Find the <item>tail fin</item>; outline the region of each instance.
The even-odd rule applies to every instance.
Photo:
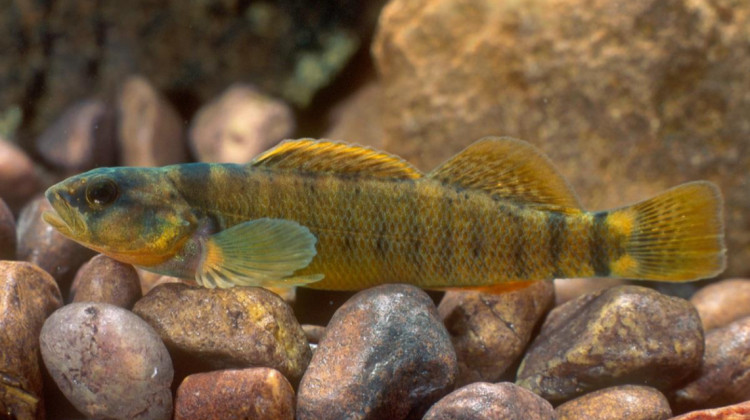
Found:
[[[620,277],[665,281],[688,281],[714,277],[723,271],[726,263],[721,193],[713,183],[703,181],[682,184],[655,197],[628,207],[612,211],[609,216],[615,221],[628,219],[629,223],[621,223],[619,228],[627,227],[630,235],[625,241],[625,255],[612,266],[612,275]]]

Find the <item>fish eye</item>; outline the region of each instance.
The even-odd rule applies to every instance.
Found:
[[[92,181],[86,188],[86,199],[88,203],[96,207],[103,207],[108,205],[115,201],[119,195],[119,189],[115,182],[107,178],[100,178]]]

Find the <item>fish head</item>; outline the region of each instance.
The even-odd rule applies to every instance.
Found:
[[[197,218],[175,186],[160,168],[124,168],[99,168],[67,179],[49,188],[45,194],[54,211],[47,211],[42,216],[47,223],[64,235],[88,247],[118,260],[140,266],[149,266],[161,263],[175,255],[197,227]]]

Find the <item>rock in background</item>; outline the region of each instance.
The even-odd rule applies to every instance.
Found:
[[[750,50],[746,47],[750,32],[750,6],[747,2],[695,0],[531,0],[508,2],[485,0],[393,0],[383,10],[373,50],[383,89],[384,147],[428,170],[477,139],[487,135],[507,135],[527,139],[542,149],[568,177],[589,209],[612,207],[644,199],[668,187],[691,180],[706,179],[719,183],[726,201],[726,222],[730,254],[728,275],[750,272],[750,196],[747,189],[750,179],[750,71]]]

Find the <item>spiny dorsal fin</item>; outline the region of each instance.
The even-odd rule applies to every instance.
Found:
[[[432,171],[428,176],[443,182],[466,188],[479,189],[502,198],[524,204],[563,210],[582,209],[578,198],[565,180],[552,165],[551,161],[536,148],[525,141],[504,137],[487,137],[477,141]]]
[[[317,172],[329,172],[345,174],[358,174],[384,178],[416,179],[422,177],[421,173],[405,161],[397,157],[365,147],[325,140],[305,139],[284,141],[274,148],[258,156],[252,161],[250,165]]]

